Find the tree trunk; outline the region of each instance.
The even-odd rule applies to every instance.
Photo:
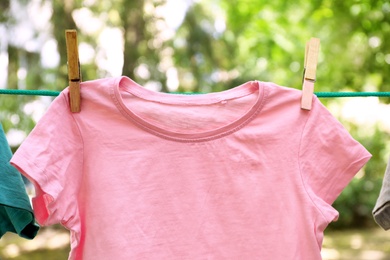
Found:
[[[18,89],[18,75],[17,75],[19,68],[20,64],[19,63],[19,52],[18,48],[11,45],[8,45],[8,62],[9,60],[8,67],[8,68],[7,89]]]
[[[66,0],[64,1],[53,1],[53,14],[51,20],[53,28],[53,34],[57,42],[57,46],[60,57],[60,63],[59,68],[57,72],[56,87],[60,90],[67,86],[68,84],[67,59],[66,46],[65,29],[78,29],[72,16],[72,12],[74,9],[74,4],[73,0]]]
[[[137,64],[137,59],[140,53],[140,45],[144,39],[145,25],[145,21],[143,16],[144,0],[132,1],[134,0],[123,0],[123,8],[120,13],[121,19],[123,23],[124,37],[124,64],[122,74],[130,77],[135,79],[134,70]]]

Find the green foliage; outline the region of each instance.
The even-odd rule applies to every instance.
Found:
[[[338,222],[332,223],[330,227],[335,228],[358,227],[371,227],[376,225],[372,217],[372,211],[379,194],[386,166],[387,159],[386,150],[386,146],[389,142],[388,138],[384,138],[383,132],[376,128],[373,135],[368,138],[359,138],[361,142],[372,155],[372,157],[369,162],[361,172],[352,181],[344,190],[335,202],[333,206],[340,212],[340,216]],[[353,126],[351,131],[355,133],[358,131],[358,126]]]

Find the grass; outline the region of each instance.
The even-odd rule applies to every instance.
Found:
[[[69,241],[69,232],[61,226],[57,225],[56,226],[41,228],[37,236],[32,240],[28,240],[20,237],[12,233],[8,233],[1,238],[0,243],[0,260],[40,260],[44,259],[50,260],[54,260],[68,259],[68,255],[70,250]]]
[[[390,260],[390,233],[379,228],[374,229],[358,230],[326,231],[322,251],[323,260]],[[64,260],[68,259],[69,249],[69,232],[60,226],[53,226],[51,227],[41,228],[37,236],[32,240],[28,240],[21,238],[14,234],[8,233],[0,239],[0,260],[38,260],[47,259]]]
[[[356,230],[328,231],[325,232],[325,238],[323,244],[322,254],[324,260],[390,260],[390,231],[385,231],[379,228],[373,229]]]

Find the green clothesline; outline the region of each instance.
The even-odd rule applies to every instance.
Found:
[[[6,89],[0,89],[0,94],[19,95],[28,95],[35,96],[33,95],[44,96],[57,96],[61,93],[58,91],[40,90],[24,90]]]
[[[315,92],[316,96],[322,98],[346,97],[368,97],[372,96],[379,97],[390,97],[390,92]],[[44,96],[57,96],[61,93],[59,91],[39,90],[22,90],[4,89],[0,89],[0,94],[19,95],[30,95],[35,96],[33,95]]]

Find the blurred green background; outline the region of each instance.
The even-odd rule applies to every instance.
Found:
[[[295,1],[279,0],[268,1],[254,0],[148,0],[0,0],[0,88],[15,89],[40,89],[60,91],[67,86],[67,71],[65,29],[77,29],[78,33],[80,59],[83,81],[112,76],[126,75],[150,89],[167,92],[212,92],[231,88],[250,80],[270,81],[292,88],[301,88],[305,44],[312,37],[320,37],[321,43],[315,91],[390,91],[390,1],[381,0],[307,1],[299,0]],[[328,226],[324,243],[324,259],[390,259],[390,236],[376,225],[371,213],[379,193],[384,173],[390,153],[390,98],[363,97],[320,99],[351,133],[353,137],[363,144],[374,156],[343,192],[333,206],[340,212],[339,221]],[[0,95],[0,118],[10,144],[14,151],[32,129],[54,97]],[[9,234],[0,240],[0,259],[67,259],[68,244],[62,242],[68,233],[60,227],[43,228],[34,241],[26,241]],[[45,238],[60,242],[51,250],[35,244],[51,244]]]

